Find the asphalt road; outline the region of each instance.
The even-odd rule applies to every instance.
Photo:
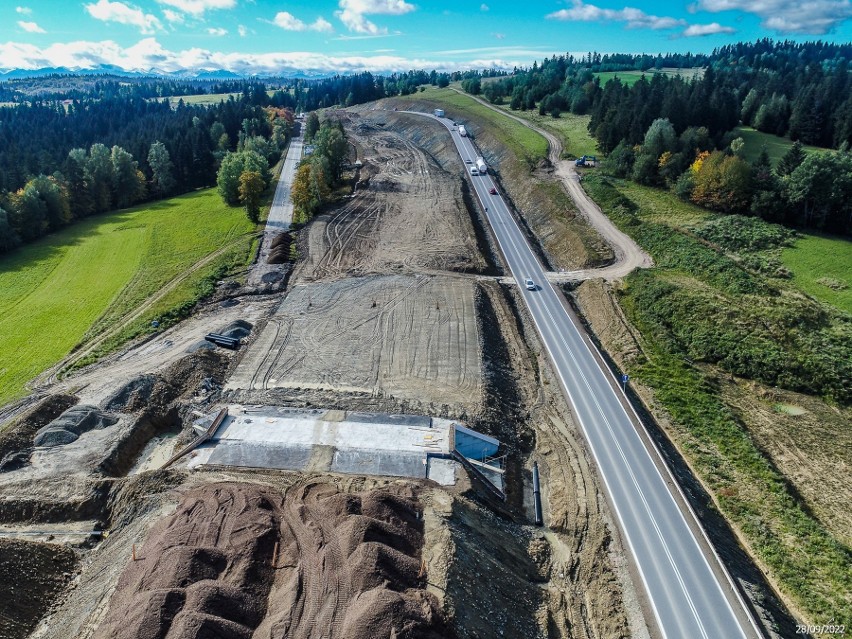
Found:
[[[586,437],[645,589],[662,636],[668,639],[734,639],[759,637],[740,601],[717,564],[714,570],[698,540],[621,402],[610,373],[601,368],[584,334],[574,324],[560,296],[547,281],[542,267],[500,194],[492,195],[489,190],[498,188],[489,175],[470,177],[476,192],[486,210],[488,219],[507,263],[525,301],[575,415]],[[475,161],[478,153],[469,138],[460,136],[451,120],[429,116],[448,127],[463,160]],[[527,290],[523,284],[530,277],[537,285],[536,290]]]
[[[303,144],[300,129],[300,135],[291,139],[288,150],[275,192],[266,225],[266,232],[279,232],[288,230],[292,220],[293,207],[290,197],[291,186],[299,163],[301,161]]]
[[[303,140],[300,126],[300,132],[298,136],[291,139],[269,211],[257,262],[250,271],[247,282],[251,285],[258,285],[264,283],[270,276],[281,277],[282,266],[268,264],[267,260],[271,252],[271,244],[279,234],[290,229],[293,212],[293,206],[290,196],[292,183],[303,153]]]

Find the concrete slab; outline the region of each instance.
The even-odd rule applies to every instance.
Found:
[[[450,420],[416,415],[396,415],[315,409],[298,409],[279,407],[256,407],[233,405],[228,407],[228,415],[210,441],[194,451],[188,463],[189,468],[212,465],[365,475],[429,478],[443,485],[455,485],[457,462],[447,458],[455,446],[454,432],[460,425]],[[465,433],[476,433],[466,428]]]

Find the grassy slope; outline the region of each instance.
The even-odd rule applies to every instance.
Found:
[[[94,334],[136,307],[172,279],[218,248],[241,237],[246,238],[219,259],[188,278],[125,333],[123,337],[142,332],[154,317],[196,299],[202,281],[222,265],[245,261],[251,239],[245,234],[253,229],[241,210],[225,207],[213,188],[95,218],[91,218],[0,258],[0,336],[0,404],[22,394],[26,382],[64,357],[87,334]]]
[[[745,159],[751,162],[755,161],[761,153],[761,149],[765,145],[772,165],[775,166],[792,145],[793,143],[789,138],[776,136],[771,134],[758,131],[750,127],[742,126],[734,129],[735,133],[738,137],[742,137],[745,143],[744,154]],[[826,150],[819,147],[805,145],[805,151],[815,151]]]
[[[781,257],[784,264],[794,275],[794,283],[805,292],[820,300],[833,305],[852,314],[852,241],[846,239],[813,235],[806,235],[796,241],[795,246],[783,250]],[[830,278],[847,286],[842,290],[834,290],[818,280]]]
[[[637,272],[628,277],[619,302],[642,335],[644,356],[630,365],[630,376],[653,390],[654,399],[672,419],[670,434],[715,497],[719,508],[743,533],[756,556],[767,567],[772,578],[804,616],[820,623],[852,621],[849,603],[852,598],[851,549],[829,533],[788,488],[788,479],[781,475],[754,442],[742,420],[719,396],[714,376],[724,373],[709,365],[693,366],[676,344],[680,323],[672,300],[687,298],[696,310],[720,318],[723,325],[734,325],[749,317],[747,309],[751,304],[774,306],[759,293],[762,280],[743,271],[727,256],[714,254],[687,235],[667,230],[694,226],[716,215],[680,201],[670,193],[619,181],[609,187],[592,178],[585,186],[617,225],[648,249],[658,266],[654,270]],[[750,295],[734,292],[752,287]],[[701,325],[701,317],[693,317],[693,324]],[[647,293],[652,290],[659,291],[656,297]]]
[[[574,158],[584,155],[595,155],[598,151],[597,142],[588,131],[589,116],[583,116],[566,113],[561,114],[559,118],[554,118],[548,115],[543,116],[539,115],[537,110],[531,111],[512,111],[506,104],[497,106],[511,114],[529,121],[539,127],[559,137],[563,143],[563,156]]]
[[[468,117],[487,122],[500,129],[503,134],[503,140],[519,158],[524,158],[530,166],[547,155],[547,142],[543,137],[519,123],[504,117],[490,109],[468,96],[460,94],[448,88],[443,89],[430,87],[423,91],[411,96],[411,100],[423,99],[437,101],[449,107],[454,107]],[[458,121],[463,122],[463,118],[456,116]]]
[[[600,72],[593,74],[600,79],[601,85],[605,85],[609,81],[616,77],[618,77],[624,85],[631,86],[637,82],[644,75],[650,81],[652,74],[657,73],[669,76],[681,76],[688,80],[699,75],[703,76],[704,68],[686,68],[682,69],[672,68],[665,68],[658,70],[643,71],[637,70],[631,70],[611,72]]]

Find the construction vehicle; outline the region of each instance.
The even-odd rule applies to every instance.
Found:
[[[596,156],[587,155],[583,155],[583,156],[575,160],[575,166],[580,167],[595,167],[597,163],[597,159]]]

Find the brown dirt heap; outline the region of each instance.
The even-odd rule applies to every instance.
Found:
[[[199,487],[188,492],[174,514],[159,522],[151,531],[146,542],[122,574],[107,617],[95,636],[104,639],[263,639],[378,638],[436,639],[455,636],[446,626],[434,597],[425,591],[420,557],[423,542],[422,513],[413,488],[393,487],[351,494],[341,493],[333,485],[308,483],[292,488],[283,499],[275,490],[251,484],[225,483]]]

